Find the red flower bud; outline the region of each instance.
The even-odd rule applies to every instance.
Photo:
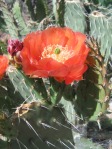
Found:
[[[8,40],[8,45],[7,49],[9,53],[13,56],[16,55],[17,52],[22,50],[23,46],[23,43],[16,39],[17,40]]]

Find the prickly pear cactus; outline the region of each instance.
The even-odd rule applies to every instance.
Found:
[[[61,149],[72,149],[76,148],[79,149],[83,147],[85,149],[104,149],[98,142],[93,144],[92,138],[92,134],[90,139],[87,138],[88,134],[86,127],[84,127],[86,125],[92,128],[93,127],[88,125],[92,122],[97,123],[99,129],[108,127],[111,128],[112,122],[110,118],[106,114],[108,110],[112,87],[112,45],[111,41],[112,37],[112,17],[111,13],[112,7],[111,0],[106,1],[98,0],[93,1],[89,0],[38,0],[40,1],[32,0],[21,1],[11,0],[0,0],[0,55],[7,55],[10,62],[5,75],[0,82],[0,148],[3,149],[36,149],[52,149],[56,148]],[[84,73],[83,80],[66,85],[64,82],[61,83],[52,78],[31,78],[25,75],[21,68],[21,65],[17,63],[16,56],[10,55],[7,51],[7,39],[3,39],[2,35],[4,32],[9,35],[10,39],[18,39],[22,41],[27,34],[33,31],[44,30],[50,26],[70,27],[75,32],[81,32],[87,35],[86,45],[91,49],[86,61],[88,65],[88,70]],[[83,127],[81,132],[79,126]],[[105,122],[108,121],[108,124]]]

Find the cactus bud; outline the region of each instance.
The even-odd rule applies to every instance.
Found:
[[[23,43],[16,39],[14,40],[10,39],[9,41],[8,39],[8,48],[7,49],[11,56],[15,56],[17,52],[22,50],[23,46]]]

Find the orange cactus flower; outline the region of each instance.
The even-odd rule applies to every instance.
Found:
[[[0,80],[1,80],[8,66],[8,58],[6,56],[0,55]]]
[[[87,70],[86,60],[89,50],[85,43],[86,37],[85,35],[79,32],[74,32],[70,29],[66,27],[65,28],[57,27],[51,27],[43,31],[39,31],[28,34],[25,38],[23,44],[23,48],[20,54],[22,61],[23,70],[26,75],[31,75],[29,76],[39,78],[46,77],[53,77],[58,81],[60,82],[65,81],[66,84],[69,84],[75,81],[81,80],[82,78],[83,73]]]

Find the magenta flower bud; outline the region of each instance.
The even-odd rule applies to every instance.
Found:
[[[15,56],[17,52],[22,50],[23,46],[23,42],[20,42],[19,40],[15,39],[15,40],[10,39],[12,40],[8,40],[8,45],[7,49],[9,53],[13,56]]]

